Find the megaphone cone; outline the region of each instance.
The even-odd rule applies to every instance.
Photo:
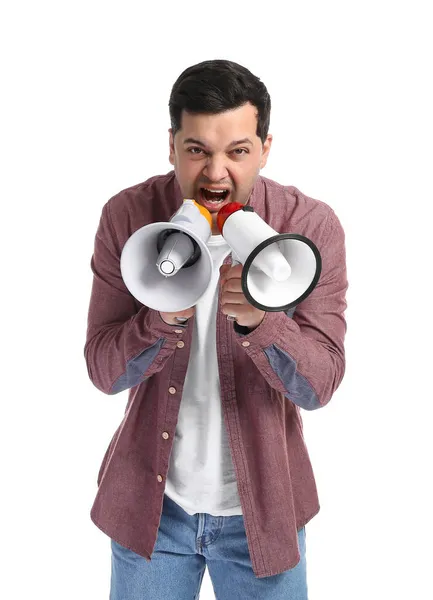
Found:
[[[216,218],[219,230],[231,248],[233,253],[243,266],[241,279],[243,292],[248,301],[255,307],[267,312],[286,311],[296,306],[310,295],[319,280],[321,271],[321,256],[315,244],[305,236],[288,233],[278,234],[255,213],[252,207],[236,203],[231,203],[221,208]]]
[[[212,258],[206,244],[211,234],[212,217],[208,211],[193,200],[186,199],[170,221],[150,224],[139,229],[128,239],[122,251],[120,263],[121,274],[125,284],[132,295],[145,306],[161,312],[178,312],[194,306],[206,290],[211,280],[213,269]]]

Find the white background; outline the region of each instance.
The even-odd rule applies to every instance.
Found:
[[[172,84],[185,67],[213,57],[239,61],[265,82],[272,97],[271,133],[275,137],[268,165],[261,173],[328,203],[339,217],[346,232],[349,282],[347,320],[347,369],[343,383],[326,409],[304,414],[306,440],[319,488],[321,511],[307,526],[307,557],[310,600],[432,599],[432,404],[431,215],[432,189],[432,25],[425,2],[273,2],[253,3],[221,2],[87,2],[5,2],[0,14],[1,74],[1,246],[2,430],[1,435],[2,597],[9,600],[26,598],[98,600],[108,599],[110,567],[109,539],[91,523],[89,513],[96,491],[96,475],[107,445],[123,414],[127,393],[108,398],[92,386],[88,378],[83,353],[91,281],[90,260],[102,205],[118,191],[172,169],[168,162],[168,100]],[[207,574],[202,587],[201,600],[215,598]]]

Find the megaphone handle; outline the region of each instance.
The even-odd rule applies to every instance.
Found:
[[[236,266],[237,264],[241,264],[236,254],[232,251],[231,258],[231,262],[232,266]],[[237,321],[237,317],[234,315],[227,315],[227,320],[230,321]]]

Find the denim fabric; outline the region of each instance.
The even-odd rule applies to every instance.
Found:
[[[135,357],[128,361],[126,365],[126,371],[115,382],[110,392],[112,394],[116,394],[120,392],[133,387],[146,380],[148,378],[143,375],[148,369],[157,356],[166,340],[162,338]]]
[[[144,558],[111,540],[112,554],[112,567],[110,600],[198,600],[203,576],[207,566],[217,600],[308,600],[306,573],[306,536],[305,527],[298,532],[298,540],[301,559],[295,567],[280,574],[259,578],[253,572],[242,515],[223,517],[200,513],[191,516],[165,495],[158,536],[150,563]]]
[[[276,344],[264,349],[264,351],[272,368],[281,380],[288,392],[285,396],[301,408],[308,410],[314,410],[321,407],[319,400],[309,381],[297,370],[297,364],[290,354],[281,349]]]

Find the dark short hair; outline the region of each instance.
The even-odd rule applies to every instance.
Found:
[[[266,87],[260,79],[243,66],[228,60],[208,60],[190,67],[184,70],[173,85],[169,101],[169,110],[173,137],[181,128],[182,110],[192,114],[218,114],[250,103],[257,108],[258,114],[256,134],[264,144],[268,133],[270,120],[271,100]]]

